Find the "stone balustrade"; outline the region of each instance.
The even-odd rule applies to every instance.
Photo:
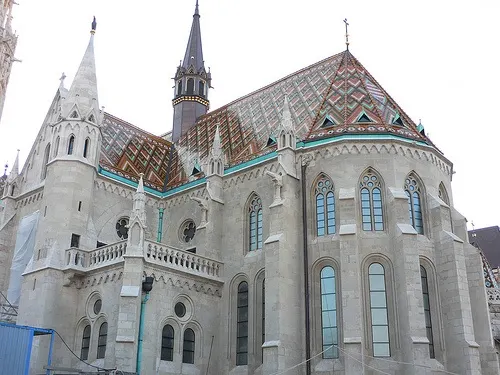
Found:
[[[487,290],[488,303],[491,304],[496,304],[500,305],[500,289],[490,288],[485,289]]]
[[[114,262],[119,259],[122,259],[124,254],[126,253],[126,247],[127,241],[125,240],[89,251],[73,248],[66,250],[66,266],[73,268],[81,268],[85,269],[92,268],[96,268],[107,265]]]
[[[155,242],[151,241],[145,241],[145,257],[147,261],[177,269],[185,272],[202,276],[208,276],[218,278],[222,276],[223,267],[223,263],[186,251]]]

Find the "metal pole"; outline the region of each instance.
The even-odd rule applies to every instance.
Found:
[[[54,332],[52,329],[51,334],[51,338],[49,348],[48,358],[47,363],[48,367],[50,367],[52,359],[53,346],[54,340]],[[46,375],[50,375],[50,370],[47,369],[46,374]]]
[[[144,319],[145,307],[146,303],[149,299],[149,293],[146,293],[144,298],[142,302],[141,301],[140,320],[139,328],[138,341],[138,347],[136,363],[136,374],[140,375],[141,371],[142,357],[142,349],[144,330]]]

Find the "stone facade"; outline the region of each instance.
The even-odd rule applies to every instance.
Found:
[[[6,95],[7,87],[12,67],[12,63],[16,60],[14,56],[17,43],[17,37],[12,30],[11,24],[12,18],[12,8],[15,3],[14,0],[4,0],[0,5],[0,119],[1,119]]]
[[[92,36],[83,60],[71,89],[59,88],[24,168],[8,177],[0,210],[0,291],[9,289],[9,277],[20,219],[38,210],[40,215],[33,254],[23,275],[17,324],[56,329],[76,354],[94,366],[148,374],[270,375],[275,374],[380,374],[499,374],[498,358],[494,348],[480,254],[468,241],[464,217],[454,209],[451,185],[452,165],[433,145],[397,137],[324,138],[317,142],[298,142],[290,103],[284,100],[275,149],[264,157],[254,157],[229,169],[219,127],[215,130],[202,179],[192,175],[183,185],[158,191],[148,187],[146,175],[135,179],[104,173],[100,165],[103,114],[98,109]],[[72,356],[61,341],[56,339],[52,362],[60,367],[91,368]],[[32,355],[31,374],[41,373],[49,342],[37,338]],[[148,277],[153,279],[152,291],[143,290]]]

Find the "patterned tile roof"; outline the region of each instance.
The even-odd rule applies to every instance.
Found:
[[[132,175],[145,174],[145,184],[161,191],[168,172],[168,188],[203,175],[203,173],[191,178],[192,170],[201,166],[202,172],[207,161],[217,126],[219,127],[226,162],[230,167],[273,151],[277,148],[272,140],[278,131],[285,94],[288,98],[292,117],[298,139],[306,142],[350,134],[388,134],[433,145],[426,136],[418,131],[416,125],[349,51],[344,51],[301,70],[265,87],[232,102],[199,118],[197,123],[175,144],[175,150],[171,151],[171,143],[159,137],[154,136],[108,114],[104,119],[101,164],[111,171],[116,170]]]

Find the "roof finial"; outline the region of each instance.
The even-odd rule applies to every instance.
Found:
[[[346,39],[346,45],[348,51],[349,49],[349,43],[348,36],[349,38],[348,29],[349,23],[347,22],[347,18],[345,18],[343,22],[345,23],[346,31],[345,37]]]
[[[59,80],[60,80],[60,88],[64,88],[64,81],[66,77],[65,73],[63,72]]]
[[[199,15],[199,7],[198,0],[196,0],[195,15]]]
[[[96,18],[94,15],[93,20],[93,21],[91,25],[91,34],[95,34],[97,22],[96,24]]]

